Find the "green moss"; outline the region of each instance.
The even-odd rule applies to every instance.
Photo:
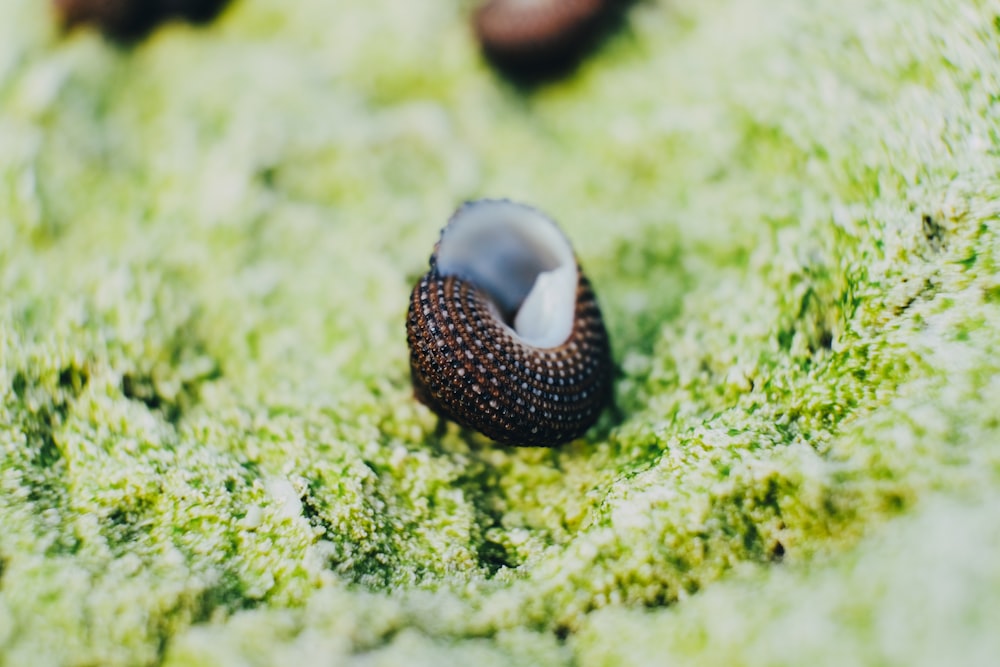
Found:
[[[57,40],[42,3],[14,0],[0,7],[0,588],[0,663],[57,665],[358,663],[635,664],[663,659],[698,664],[801,664],[809,661],[918,664],[959,652],[970,663],[996,653],[986,619],[996,615],[996,572],[975,554],[994,550],[995,523],[986,511],[1000,481],[998,435],[998,148],[996,18],[987,3],[852,1],[830,9],[756,1],[638,3],[623,30],[568,80],[526,93],[498,80],[477,57],[463,14],[450,5],[303,2],[280,12],[264,1],[240,0],[210,29],[168,26],[134,49],[115,48],[89,32]],[[615,406],[586,438],[554,450],[504,449],[438,421],[411,398],[403,323],[411,283],[422,273],[438,230],[460,200],[503,195],[538,205],[562,222],[599,294],[619,367]],[[941,549],[948,539],[971,545],[961,559]],[[934,583],[918,601],[910,592],[928,571]]]
[[[991,625],[995,612],[992,601],[1000,581],[993,554],[999,534],[996,514],[986,505],[935,499],[859,551],[799,571],[754,569],[672,609],[651,611],[609,609],[593,614],[574,643],[575,652],[586,666],[631,664],[714,665],[881,664],[932,665],[959,658],[966,664],[989,664],[999,646]]]

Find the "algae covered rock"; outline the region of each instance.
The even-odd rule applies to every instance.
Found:
[[[43,2],[9,0],[0,4],[0,660],[10,665],[484,664],[938,664],[948,655],[965,664],[987,664],[998,648],[988,620],[1000,616],[996,513],[1000,471],[1000,289],[997,11],[989,2],[850,0],[830,8],[769,0],[636,3],[621,30],[567,80],[526,92],[497,79],[481,58],[460,7],[448,3],[239,1],[209,28],[170,25],[125,50],[85,30],[59,38]],[[615,407],[583,438],[551,450],[506,448],[439,422],[411,396],[404,326],[410,286],[426,265],[426,245],[459,201],[503,196],[535,204],[560,219],[597,291],[616,361]]]

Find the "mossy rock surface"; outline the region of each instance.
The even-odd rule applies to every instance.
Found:
[[[990,664],[1000,652],[1000,240],[1000,6],[993,2],[850,0],[830,5],[759,0],[677,0],[634,4],[623,27],[568,79],[526,91],[507,84],[484,65],[469,34],[469,3],[238,0],[210,27],[168,25],[133,47],[118,47],[85,30],[60,38],[40,0],[3,0],[0,20],[0,665],[470,664],[579,665]],[[618,367],[615,407],[582,439],[555,449],[506,449],[438,421],[412,398],[403,325],[409,292],[450,212],[462,201],[485,196],[527,201],[554,216],[571,238],[601,300]]]

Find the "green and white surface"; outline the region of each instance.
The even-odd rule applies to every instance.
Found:
[[[1000,652],[1000,80],[1000,2],[870,0],[818,3],[772,0],[677,0],[636,4],[625,28],[567,81],[522,94],[495,77],[480,61],[467,27],[468,2],[239,0],[209,29],[168,26],[134,49],[120,49],[87,32],[58,40],[42,0],[3,0],[0,9],[0,665],[640,665],[989,665]],[[459,201],[501,195],[537,205],[561,222],[599,294],[620,370],[616,406],[586,438],[555,450],[504,449],[437,421],[411,398],[403,324],[409,291],[446,219]]]

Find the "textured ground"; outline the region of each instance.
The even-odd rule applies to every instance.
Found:
[[[89,32],[57,40],[41,0],[2,0],[0,21],[0,665],[134,665],[399,664],[988,665],[1000,649],[1000,242],[1000,4],[994,2],[851,0],[826,5],[775,0],[679,0],[638,3],[623,30],[567,82],[525,93],[500,82],[479,60],[465,23],[470,3],[306,0],[293,4],[240,0],[209,30],[168,27],[134,50],[115,48]],[[538,205],[562,222],[601,298],[620,370],[616,408],[585,439],[556,450],[503,449],[437,421],[410,397],[403,325],[409,289],[424,267],[439,228],[460,200],[503,195]]]

